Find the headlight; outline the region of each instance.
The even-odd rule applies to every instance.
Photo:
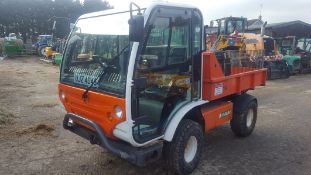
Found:
[[[65,94],[62,90],[60,93],[60,96],[63,101],[64,99],[65,101]]]
[[[120,106],[116,106],[115,109],[115,114],[118,118],[122,118],[123,112]]]
[[[67,125],[71,127],[71,126],[75,125],[74,124],[73,120],[69,118],[68,123]]]

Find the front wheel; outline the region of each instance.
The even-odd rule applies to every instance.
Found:
[[[199,162],[201,155],[204,142],[204,136],[202,128],[198,123],[188,119],[182,120],[177,129],[174,137],[172,141],[173,142],[165,143],[164,152],[164,156],[168,162],[169,167],[176,173],[181,174],[190,174],[197,166]]]
[[[235,135],[242,137],[245,137],[250,135],[253,131],[254,130],[257,118],[257,102],[254,100],[253,100],[249,102],[249,103],[244,109],[240,109],[241,112],[235,112],[231,121],[230,122],[231,128]]]

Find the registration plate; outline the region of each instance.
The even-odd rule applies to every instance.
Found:
[[[86,85],[87,86],[91,85],[93,81],[99,81],[96,78],[98,77],[87,75],[75,74],[74,77],[74,82],[78,84]],[[92,86],[95,87],[96,87],[97,82]]]

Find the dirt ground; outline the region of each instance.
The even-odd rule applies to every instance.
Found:
[[[36,57],[22,57],[13,59],[7,59],[0,61],[0,175],[13,174],[167,174],[161,161],[143,168],[139,168],[123,160],[117,158],[98,146],[92,145],[87,141],[67,131],[62,128],[63,113],[60,107],[57,94],[57,86],[59,75],[59,68],[39,61]],[[193,174],[235,174],[239,175],[260,174],[291,174],[307,175],[311,174],[311,74],[294,76],[288,79],[271,81],[264,87],[260,87],[251,93],[257,96],[259,101],[259,112],[256,129],[250,137],[242,139],[234,136],[231,131],[229,125],[222,126],[210,132],[206,137],[206,145],[201,162]]]

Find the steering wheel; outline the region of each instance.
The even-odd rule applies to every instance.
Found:
[[[111,67],[111,65],[107,63],[111,62],[110,61],[110,60],[101,56],[97,55],[93,55],[92,58],[94,63],[98,63],[103,69],[105,69],[109,67]]]

